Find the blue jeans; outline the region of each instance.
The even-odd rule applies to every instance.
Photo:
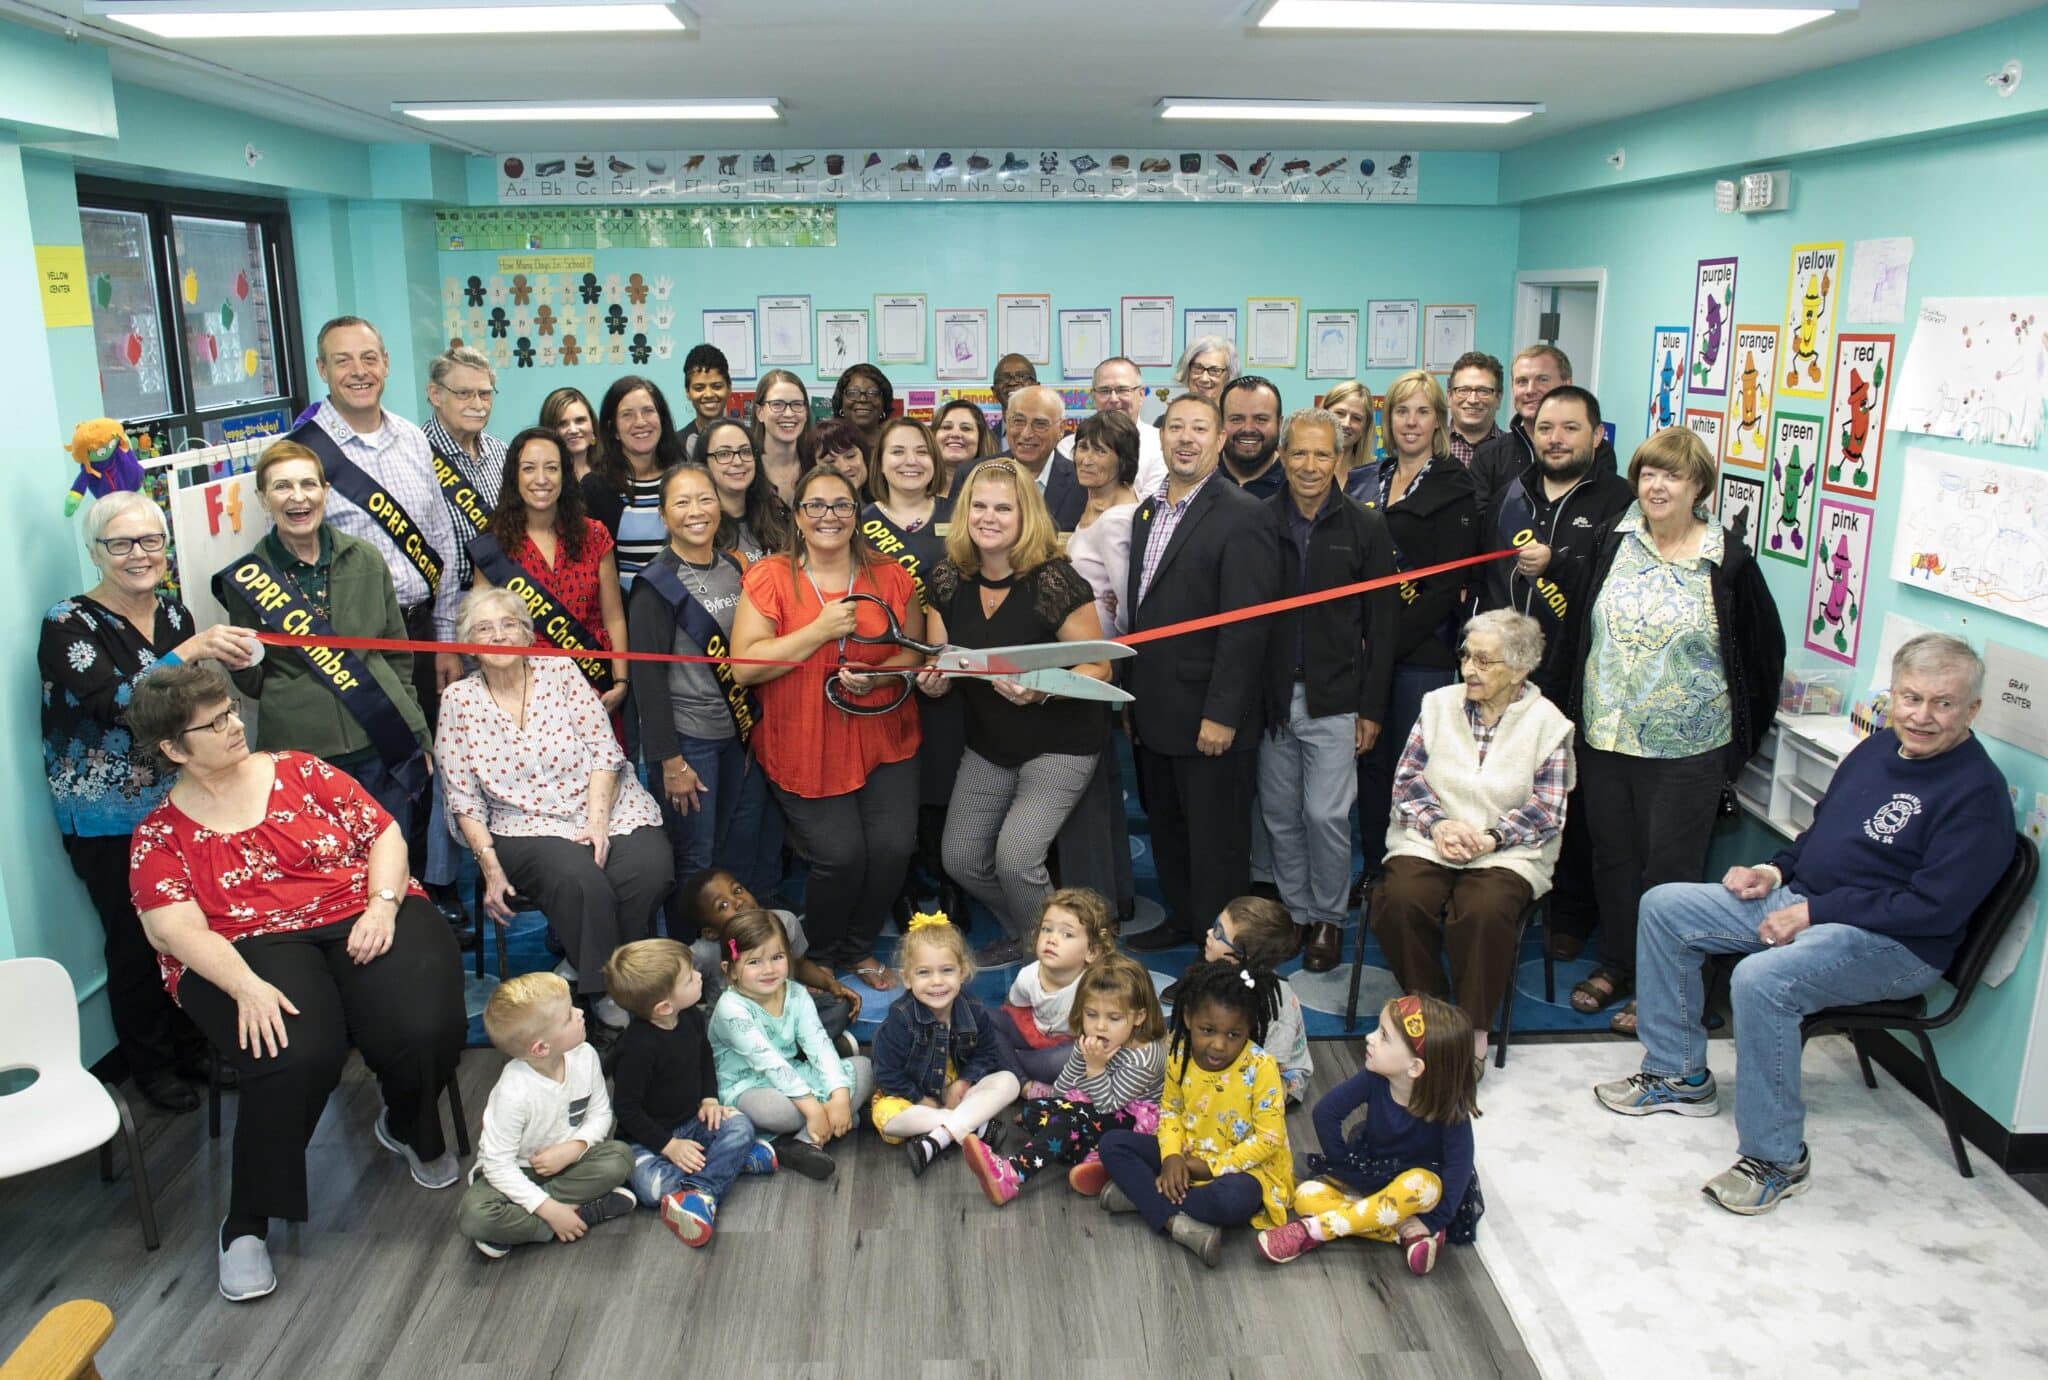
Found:
[[[1351,881],[1350,813],[1357,793],[1356,715],[1348,712],[1312,718],[1307,711],[1306,687],[1298,682],[1293,687],[1286,724],[1261,742],[1259,753],[1259,804],[1270,841],[1272,874],[1282,901],[1298,925],[1344,924]]]
[[[632,1144],[633,1166],[628,1183],[643,1207],[656,1207],[666,1194],[691,1191],[701,1192],[720,1200],[734,1180],[757,1135],[753,1124],[742,1112],[729,1111],[715,1132],[696,1117],[676,1127],[672,1137],[696,1142],[705,1149],[705,1162],[701,1170],[686,1174],[657,1149]]]
[[[1805,1109],[1800,1093],[1801,1021],[1805,1015],[1828,1007],[1905,998],[1930,988],[1941,974],[1892,938],[1847,924],[1814,924],[1781,947],[1765,946],[1757,932],[1767,914],[1805,899],[1781,886],[1759,900],[1743,901],[1717,883],[1665,883],[1648,891],[1641,900],[1637,960],[1638,1036],[1645,1049],[1642,1072],[1667,1077],[1690,1077],[1706,1069],[1702,959],[1712,953],[1747,954],[1735,967],[1731,993],[1738,1062],[1736,1109],[1739,1154],[1779,1163],[1796,1163],[1802,1146]]]
[[[661,806],[665,828],[674,849],[675,875],[679,881],[700,868],[716,865],[727,869],[763,903],[780,889],[783,833],[782,816],[769,800],[765,774],[759,764],[751,761],[737,738],[705,740],[680,737],[681,755],[703,784],[699,808],[687,815],[678,813],[659,789],[658,773],[653,789]],[[681,938],[696,933],[696,918],[669,915],[669,937]]]
[[[1258,1180],[1249,1174],[1233,1172],[1191,1187],[1179,1206],[1170,1202],[1154,1184],[1162,1163],[1157,1136],[1114,1130],[1104,1135],[1098,1146],[1099,1156],[1111,1178],[1127,1196],[1154,1231],[1164,1231],[1173,1216],[1183,1213],[1200,1222],[1218,1226],[1241,1226],[1249,1223],[1260,1211],[1264,1193]]]

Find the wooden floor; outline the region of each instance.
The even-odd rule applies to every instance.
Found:
[[[1451,1248],[1429,1279],[1409,1277],[1392,1247],[1344,1242],[1280,1268],[1255,1257],[1248,1231],[1231,1232],[1222,1267],[1212,1272],[1131,1217],[1110,1218],[1056,1180],[1036,1185],[1000,1213],[988,1206],[955,1152],[914,1181],[901,1155],[864,1128],[827,1185],[792,1176],[739,1182],[723,1207],[711,1248],[685,1249],[648,1212],[603,1225],[576,1245],[527,1247],[489,1263],[453,1233],[457,1190],[422,1191],[370,1134],[379,1099],[360,1064],[352,1064],[309,1150],[314,1220],[271,1229],[279,1291],[255,1304],[229,1305],[217,1295],[214,1238],[227,1196],[229,1139],[208,1142],[203,1111],[175,1117],[147,1111],[144,1131],[164,1246],[144,1253],[125,1171],[103,1186],[91,1157],[0,1185],[0,1355],[52,1305],[84,1295],[111,1305],[118,1327],[99,1361],[106,1376],[618,1377],[648,1375],[779,1377],[1115,1377],[1534,1377],[1536,1372],[1474,1251]],[[469,1050],[460,1066],[465,1100],[477,1117],[502,1060],[490,1050]],[[1314,1097],[1355,1069],[1362,1044],[1317,1043]],[[1313,1141],[1305,1112],[1290,1121],[1298,1158]]]

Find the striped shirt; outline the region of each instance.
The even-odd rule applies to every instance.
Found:
[[[1190,504],[1215,473],[1213,467],[1205,477],[1196,483],[1177,504],[1168,500],[1171,479],[1162,483],[1150,502],[1141,505],[1139,517],[1145,518],[1149,515],[1150,532],[1145,547],[1136,602],[1142,604],[1173,534]],[[1127,626],[1134,627],[1135,608],[1125,620]]]
[[[1538,846],[1562,830],[1569,784],[1569,737],[1536,769],[1530,799],[1492,825],[1502,836],[1500,847]],[[1394,806],[1402,822],[1425,836],[1448,816],[1424,775],[1428,758],[1419,721],[1410,735],[1398,764],[1393,789]],[[1482,723],[1476,703],[1468,700],[1464,707],[1482,765],[1499,725]]]
[[[615,539],[615,556],[622,589],[630,591],[634,578],[668,542],[669,537],[660,513],[661,480],[658,476],[654,479],[629,481]]]
[[[1113,1054],[1101,1075],[1090,1077],[1077,1044],[1054,1083],[1057,1096],[1085,1095],[1098,1111],[1105,1114],[1121,1110],[1133,1102],[1158,1102],[1163,1090],[1163,1053],[1161,1043],[1156,1041],[1122,1047]]]
[[[450,575],[457,548],[455,529],[443,502],[426,436],[418,426],[386,410],[381,413],[383,424],[376,433],[359,433],[340,416],[330,400],[322,400],[313,411],[312,420],[324,429],[344,453],[405,509],[427,544],[441,557],[444,572],[438,591],[430,590],[423,575],[398,549],[383,525],[337,490],[330,490],[325,517],[338,530],[372,543],[390,570],[398,604],[408,610],[432,598],[437,636],[452,641],[462,588]]]
[[[473,459],[436,416],[430,418],[422,430],[431,448],[452,464],[488,508],[494,508],[498,500],[506,454],[506,443],[487,433],[480,434],[477,441],[478,457]],[[444,490],[443,499],[458,539],[443,579],[453,579],[457,589],[468,590],[472,567],[467,547],[470,536],[468,519],[459,513]]]

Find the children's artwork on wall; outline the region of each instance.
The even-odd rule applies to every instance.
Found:
[[[2048,297],[1924,298],[1902,372],[1896,420],[1900,431],[2031,449],[2037,444],[2048,396]]]
[[[869,312],[865,310],[820,312],[817,317],[818,342],[816,372],[820,379],[835,378],[851,365],[869,361]]]
[[[1170,367],[1175,361],[1173,346],[1172,317],[1174,298],[1170,296],[1124,296],[1121,303],[1123,354],[1140,367]]]
[[[1824,442],[1823,488],[1829,491],[1869,498],[1875,497],[1885,426],[1895,340],[1891,334],[1844,334],[1839,338],[1828,427]]]
[[[1217,336],[1236,344],[1238,337],[1238,308],[1211,309],[1183,308],[1183,330],[1184,342],[1189,343],[1208,336]]]
[[[990,369],[987,348],[989,313],[986,308],[942,309],[937,314],[938,356],[936,362],[936,377],[941,380],[979,380],[989,377]]]
[[[926,295],[922,293],[879,295],[874,297],[875,327],[875,362],[879,364],[919,364],[925,362]]]
[[[1761,470],[1767,463],[1770,419],[1774,401],[1779,338],[1777,326],[1750,324],[1735,327],[1731,379],[1724,431],[1723,463]]]
[[[1763,523],[1764,539],[1758,550],[1796,564],[1805,565],[1810,554],[1812,514],[1820,460],[1822,419],[1816,416],[1780,413],[1775,417]]]
[[[1710,455],[1719,456],[1721,433],[1725,419],[1720,411],[1709,409],[1689,408],[1684,412],[1683,425],[1698,435],[1706,446]]]
[[[1430,304],[1423,307],[1424,369],[1448,374],[1459,357],[1475,348],[1477,307],[1472,304]]]
[[[1659,326],[1654,329],[1650,374],[1650,389],[1646,435],[1679,424],[1690,344],[1690,329],[1684,326]]]
[[[752,309],[706,310],[702,313],[703,339],[724,353],[729,364],[730,378],[734,380],[751,380],[759,376],[756,361],[756,311]]]
[[[1293,368],[1297,366],[1299,351],[1300,299],[1289,297],[1254,297],[1247,300],[1249,323],[1249,340],[1242,352],[1246,368]]]
[[[812,302],[808,294],[757,297],[760,337],[759,364],[787,368],[812,364]]]
[[[997,294],[997,316],[998,350],[1001,355],[1018,354],[1035,365],[1049,365],[1051,361],[1052,321],[1051,295],[1034,293]]]
[[[1805,647],[1845,664],[1855,665],[1865,605],[1868,561],[1874,522],[1873,509],[1824,498],[1820,503],[1814,530],[1815,557],[1812,563],[1804,638]]]
[[[1723,473],[1720,479],[1718,513],[1721,523],[1731,536],[1753,551],[1757,544],[1757,532],[1764,496],[1764,486],[1760,479],[1742,475]]]
[[[1062,378],[1069,380],[1090,380],[1096,366],[1113,353],[1111,344],[1112,314],[1108,309],[1062,309],[1058,313],[1061,354]]]
[[[1693,392],[1722,397],[1726,392],[1730,375],[1731,338],[1737,269],[1736,257],[1698,260],[1692,322],[1692,352],[1686,387]]]
[[[1852,249],[1844,321],[1852,323],[1902,323],[1914,242],[1910,236],[1857,241]]]
[[[1905,456],[1904,483],[1894,531],[1891,578],[2048,628],[2048,472],[2034,466],[2018,466],[1910,446]]]
[[[1355,309],[1313,310],[1308,314],[1308,335],[1309,345],[1306,374],[1310,378],[1351,378],[1357,373],[1357,338],[1360,313]]]
[[[1779,393],[1784,396],[1820,399],[1827,397],[1827,366],[1832,362],[1834,322],[1840,292],[1841,242],[1798,244],[1792,249],[1785,319],[1784,358]]]
[[[1367,368],[1415,368],[1419,361],[1418,347],[1421,303],[1417,300],[1372,300],[1367,302]]]

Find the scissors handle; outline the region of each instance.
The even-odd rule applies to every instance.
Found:
[[[918,641],[905,635],[894,610],[881,596],[867,593],[849,593],[842,597],[848,601],[870,602],[880,609],[886,621],[886,628],[883,633],[871,636],[859,633],[857,629],[848,635],[848,640],[865,645],[889,645],[900,646],[928,656],[935,656],[943,650],[941,646]]]

